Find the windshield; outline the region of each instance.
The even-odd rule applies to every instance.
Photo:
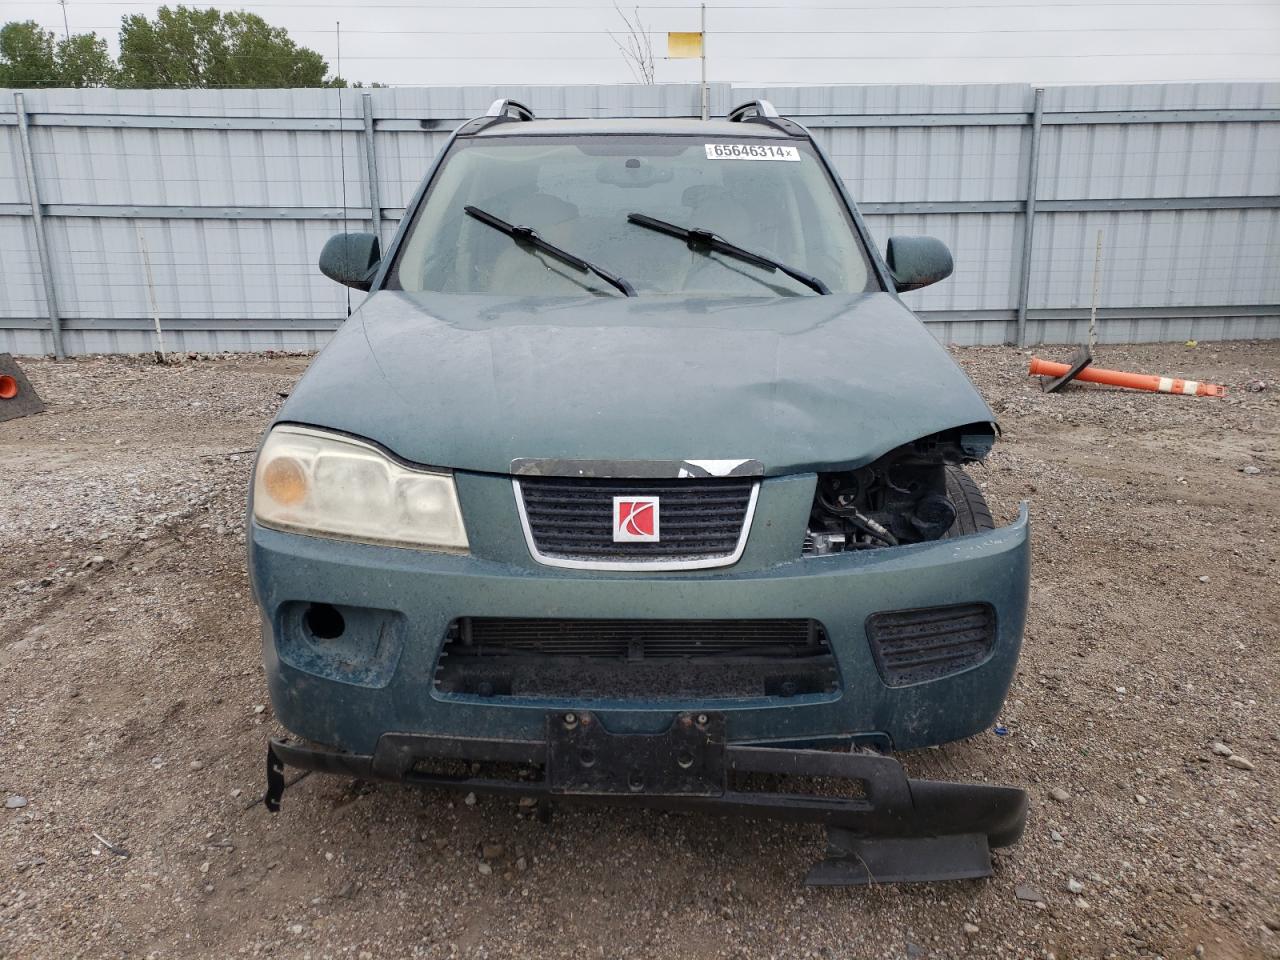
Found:
[[[819,157],[806,141],[743,137],[738,139],[646,136],[539,137],[519,136],[456,140],[406,235],[388,281],[390,289],[474,294],[552,296],[619,296],[619,291],[597,274],[581,270],[465,212],[469,206],[516,227],[529,228],[548,244],[627,280],[639,295],[675,294],[720,297],[816,296],[794,273],[816,278],[833,293],[878,289],[854,227]],[[628,220],[634,214],[719,237],[724,244],[696,243]],[[724,252],[727,243],[759,255],[750,260]]]

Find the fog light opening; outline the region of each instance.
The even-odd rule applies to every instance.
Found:
[[[330,640],[340,637],[345,630],[345,622],[340,612],[332,606],[327,604],[310,604],[304,616],[304,623],[310,634],[317,639]]]

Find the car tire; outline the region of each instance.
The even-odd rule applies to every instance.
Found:
[[[944,537],[951,538],[994,529],[995,525],[989,506],[974,480],[963,468],[955,466],[945,467],[947,494],[956,510],[956,519]]]

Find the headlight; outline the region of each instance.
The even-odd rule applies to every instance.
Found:
[[[468,545],[452,474],[410,468],[395,462],[370,444],[348,437],[289,424],[273,428],[258,457],[254,481],[254,519],[263,526],[309,535],[397,546],[459,552],[467,550]]]

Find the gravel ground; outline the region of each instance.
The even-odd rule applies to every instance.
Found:
[[[1000,416],[1006,434],[979,479],[1000,518],[1030,499],[1034,526],[1033,602],[1023,659],[1002,720],[1009,730],[906,758],[914,773],[1022,784],[1033,796],[1026,838],[996,858],[995,877],[981,882],[843,890],[803,888],[803,870],[823,849],[817,828],[575,806],[543,824],[514,803],[312,777],[289,792],[280,816],[249,805],[262,788],[264,738],[279,731],[267,702],[240,532],[253,446],[308,358],[292,356],[193,358],[163,369],[137,360],[30,361],[24,366],[50,406],[47,414],[0,424],[0,798],[0,957],[574,957],[704,958],[788,957],[1279,957],[1280,674],[1280,342],[1102,348],[1102,365],[1216,380],[1232,388],[1226,401],[1081,388],[1043,396],[1025,375],[1026,354],[998,347],[956,351]]]

